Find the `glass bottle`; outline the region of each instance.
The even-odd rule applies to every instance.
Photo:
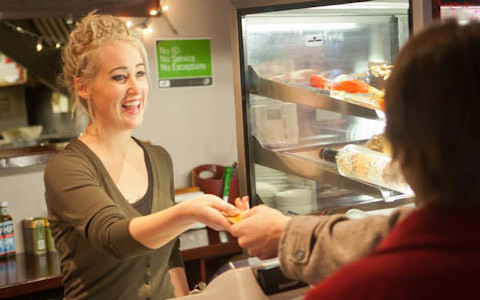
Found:
[[[352,144],[349,144],[338,150],[330,148],[322,148],[320,152],[320,157],[328,161],[335,162],[338,170],[341,175],[369,183],[405,194],[413,194],[413,192],[402,176],[397,164],[392,162],[390,157],[380,152],[374,151],[364,147]]]
[[[0,203],[0,225],[2,229],[2,235],[3,253],[3,257],[11,256],[15,254],[15,244],[13,228],[13,222],[12,218],[8,213],[8,202],[4,201]]]

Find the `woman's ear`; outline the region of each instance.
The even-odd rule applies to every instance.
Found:
[[[79,96],[84,99],[88,100],[90,97],[90,90],[88,85],[85,79],[77,77],[77,78],[74,79],[74,89],[78,96]]]

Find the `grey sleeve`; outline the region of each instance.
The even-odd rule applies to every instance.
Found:
[[[79,157],[66,156],[53,158],[47,164],[44,175],[46,200],[49,211],[53,212],[58,219],[69,224],[73,229],[77,231],[91,244],[99,250],[118,258],[124,258],[134,256],[152,251],[134,239],[129,232],[129,224],[131,219],[126,216],[110,198],[99,184],[92,171],[83,159]]]
[[[280,239],[278,253],[282,270],[286,276],[309,283],[316,283],[342,266],[358,259],[370,252],[389,231],[416,208],[404,207],[395,210],[388,216],[377,215],[362,219],[352,220],[343,215],[325,216],[299,216],[293,217]]]

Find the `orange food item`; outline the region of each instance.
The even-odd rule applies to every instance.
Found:
[[[344,91],[348,93],[368,93],[370,88],[370,86],[366,83],[359,80],[353,79],[355,80],[349,80],[340,82],[333,85],[332,86],[333,89],[339,91]]]
[[[379,106],[382,111],[385,111],[385,100],[386,99],[382,98],[379,100]]]
[[[328,80],[324,77],[320,75],[316,74],[312,74],[309,81],[309,85],[312,87],[323,89],[328,89]]]
[[[232,217],[226,217],[226,218],[230,223],[235,224],[239,222],[243,219],[244,215],[244,212],[243,211],[239,211],[241,212],[237,215]]]

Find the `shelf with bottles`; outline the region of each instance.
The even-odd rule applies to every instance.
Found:
[[[248,66],[248,80],[249,93],[283,101],[302,105],[347,115],[376,120],[384,118],[384,113],[380,110],[382,105],[383,97],[383,92],[357,79],[353,79],[337,82],[322,79],[323,83],[318,82],[312,83],[311,81],[315,78],[319,79],[320,75],[316,74],[311,70],[306,70],[300,77],[304,80],[298,80],[294,83],[288,80],[280,80],[263,78],[257,74],[253,67]]]

